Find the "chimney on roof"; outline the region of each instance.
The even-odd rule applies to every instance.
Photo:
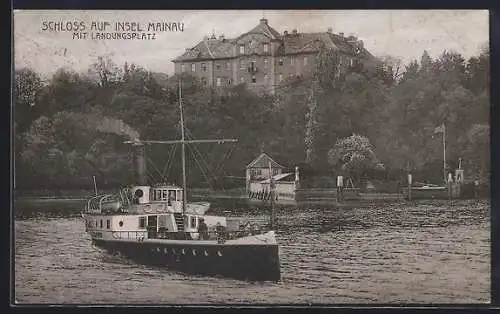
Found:
[[[332,34],[333,30],[332,26],[331,28],[330,26],[327,30],[327,33]]]
[[[343,32],[339,32],[339,36],[343,38],[344,38],[344,33]]]
[[[284,36],[287,36],[288,35],[288,31],[286,29],[284,32]]]
[[[269,24],[268,23],[268,20],[264,18],[260,19],[260,24],[265,25]]]
[[[297,35],[297,29],[293,29],[292,32],[293,35]]]

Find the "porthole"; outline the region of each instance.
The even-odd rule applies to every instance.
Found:
[[[220,257],[222,257],[222,255],[221,251],[217,251],[217,255]]]
[[[139,198],[143,197],[144,193],[141,189],[137,189],[134,194],[135,196],[135,197]]]
[[[168,253],[168,249],[166,248],[164,248],[164,252],[166,256]]]
[[[182,255],[185,255],[185,249],[182,249]]]
[[[207,256],[208,256],[208,253],[205,249],[204,251],[204,255]]]
[[[119,221],[119,226],[122,227],[123,225],[123,221]]]
[[[192,251],[193,256],[196,256],[196,251],[194,248]]]

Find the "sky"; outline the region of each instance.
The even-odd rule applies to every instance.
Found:
[[[329,27],[336,33],[342,32],[346,35],[354,35],[364,42],[366,48],[374,55],[380,57],[390,55],[399,58],[405,63],[419,58],[426,49],[433,58],[446,50],[459,52],[467,58],[478,54],[482,46],[489,43],[489,18],[487,10],[408,10],[404,11],[392,10],[350,10],[346,11],[320,10],[248,10],[224,11],[216,10],[160,11],[94,11],[72,10],[57,11],[53,10],[15,10],[14,15],[14,68],[30,67],[45,76],[51,75],[60,67],[69,67],[79,71],[86,71],[99,55],[108,55],[116,64],[134,63],[152,71],[173,74],[173,64],[171,60],[185,52],[186,48],[194,47],[205,35],[223,35],[227,38],[233,38],[250,30],[257,25],[262,17],[268,19],[269,25],[281,33],[295,29],[299,32],[326,32]],[[73,39],[73,31],[43,31],[43,24],[50,22],[60,22],[64,23],[69,22],[82,22],[89,27],[93,21],[100,22],[138,22],[144,29],[149,22],[182,22],[184,27],[182,32],[157,32],[154,40],[115,40]]]

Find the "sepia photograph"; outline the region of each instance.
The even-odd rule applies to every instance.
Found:
[[[328,305],[487,304],[491,302],[490,58],[489,11],[477,10],[14,10],[12,14],[13,39],[12,92],[12,227],[12,305],[249,305],[323,306]]]

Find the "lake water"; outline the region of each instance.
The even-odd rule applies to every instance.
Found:
[[[83,221],[74,215],[82,207],[81,203],[16,204],[17,217],[15,224],[15,298],[18,303],[101,304],[212,304],[216,303],[251,304],[278,304],[413,303],[488,303],[490,299],[490,203],[483,201],[459,201],[451,208],[447,202],[421,202],[417,204],[370,205],[347,208],[307,208],[280,210],[278,217],[280,226],[277,236],[280,246],[282,281],[278,283],[253,283],[228,279],[186,275],[161,268],[139,265],[94,247],[84,229]],[[245,215],[252,215],[251,210],[246,210]]]

